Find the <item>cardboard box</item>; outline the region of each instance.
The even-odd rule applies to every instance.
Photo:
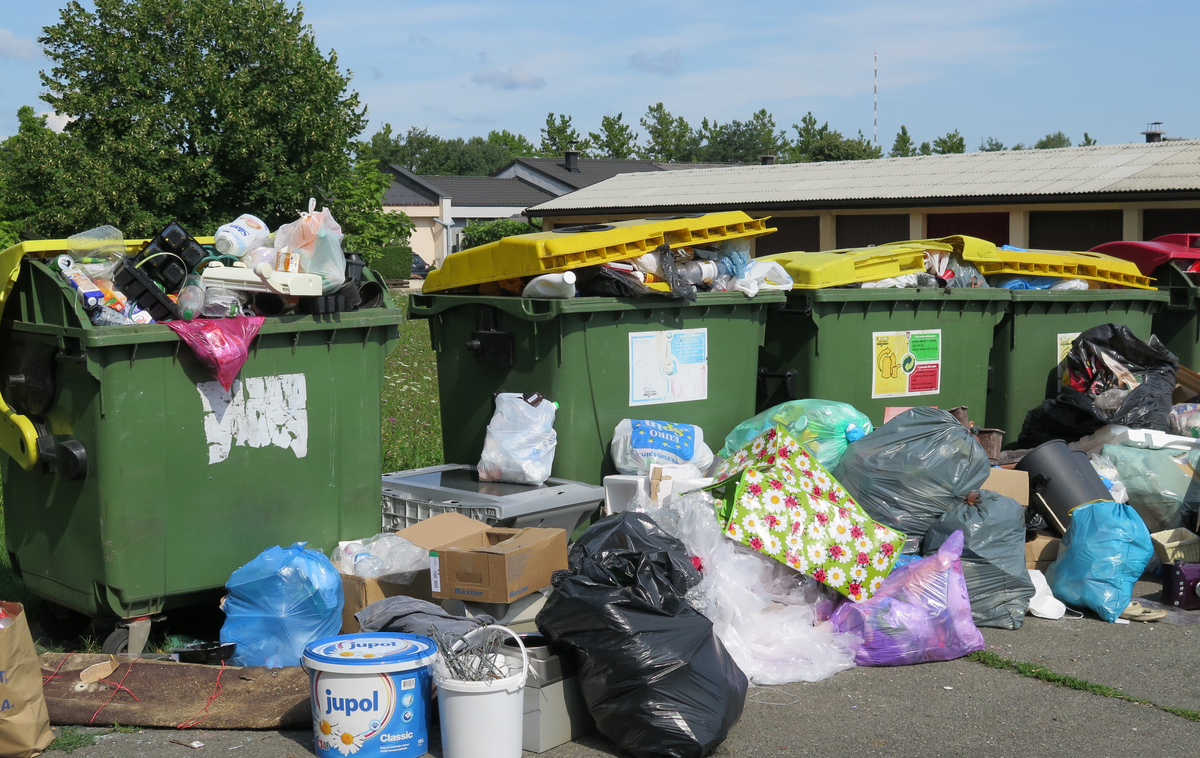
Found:
[[[1029,478],[1027,472],[1000,468],[992,468],[982,488],[1013,498],[1023,506],[1027,507],[1029,503]]]
[[[1050,564],[1057,560],[1061,539],[1042,532],[1036,532],[1034,539],[1025,543],[1025,553],[1027,569],[1036,569],[1044,572]]]
[[[483,528],[472,534],[444,544],[430,553],[431,574],[433,595],[438,598],[454,598],[484,603],[509,603],[549,585],[553,572],[567,569],[567,536],[565,530],[536,528],[514,529],[491,528],[481,524]],[[457,514],[443,514],[440,518]]]

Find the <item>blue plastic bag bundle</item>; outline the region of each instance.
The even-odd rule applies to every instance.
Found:
[[[340,575],[326,556],[319,551],[305,548],[305,543],[299,542],[286,549],[279,546],[271,547],[232,574],[226,585],[228,592],[224,606],[226,617],[219,637],[223,644],[236,643],[237,647],[230,665],[275,667],[298,666],[305,647],[312,641],[338,634],[342,623],[343,595]]]
[[[847,403],[815,399],[803,399],[786,402],[768,409],[741,423],[728,434],[719,455],[727,458],[748,444],[761,434],[778,426],[784,426],[826,469],[831,470],[837,465],[849,444],[872,432],[873,428],[869,418]]]
[[[1072,514],[1072,520],[1063,539],[1058,560],[1048,568],[1046,578],[1054,596],[1068,606],[1090,609],[1109,622],[1115,622],[1132,600],[1133,586],[1144,570],[1154,552],[1150,534],[1142,519],[1130,505],[1108,501],[1100,501],[1077,507]]]

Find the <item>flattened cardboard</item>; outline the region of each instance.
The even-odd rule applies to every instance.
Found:
[[[1044,572],[1047,567],[1057,559],[1061,539],[1042,532],[1036,532],[1034,539],[1025,543],[1025,553],[1027,569],[1036,569]]]
[[[1200,374],[1186,367],[1179,366],[1176,377],[1176,387],[1172,396],[1172,403],[1175,404],[1191,402],[1200,392]]]
[[[437,548],[437,564],[439,568],[440,585],[435,585],[434,597],[484,602],[509,603],[547,586],[554,571],[567,569],[567,536],[565,530],[540,528],[506,529],[485,527],[485,529]]]
[[[1029,506],[1029,478],[1027,472],[1000,468],[992,468],[982,488],[1013,498],[1024,507]]]

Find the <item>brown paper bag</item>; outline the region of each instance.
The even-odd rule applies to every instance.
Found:
[[[7,758],[31,758],[41,753],[53,740],[47,709],[43,695],[40,665],[23,607],[20,603],[0,602],[0,606],[13,618],[9,627],[0,630],[0,756]]]

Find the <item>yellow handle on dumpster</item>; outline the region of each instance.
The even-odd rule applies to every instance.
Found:
[[[0,424],[0,449],[7,453],[25,470],[32,470],[38,462],[36,441],[38,436],[36,429],[29,418],[14,411],[0,395],[0,416],[4,420]],[[24,245],[19,244],[0,252],[0,317],[20,272],[20,264],[26,253]]]

